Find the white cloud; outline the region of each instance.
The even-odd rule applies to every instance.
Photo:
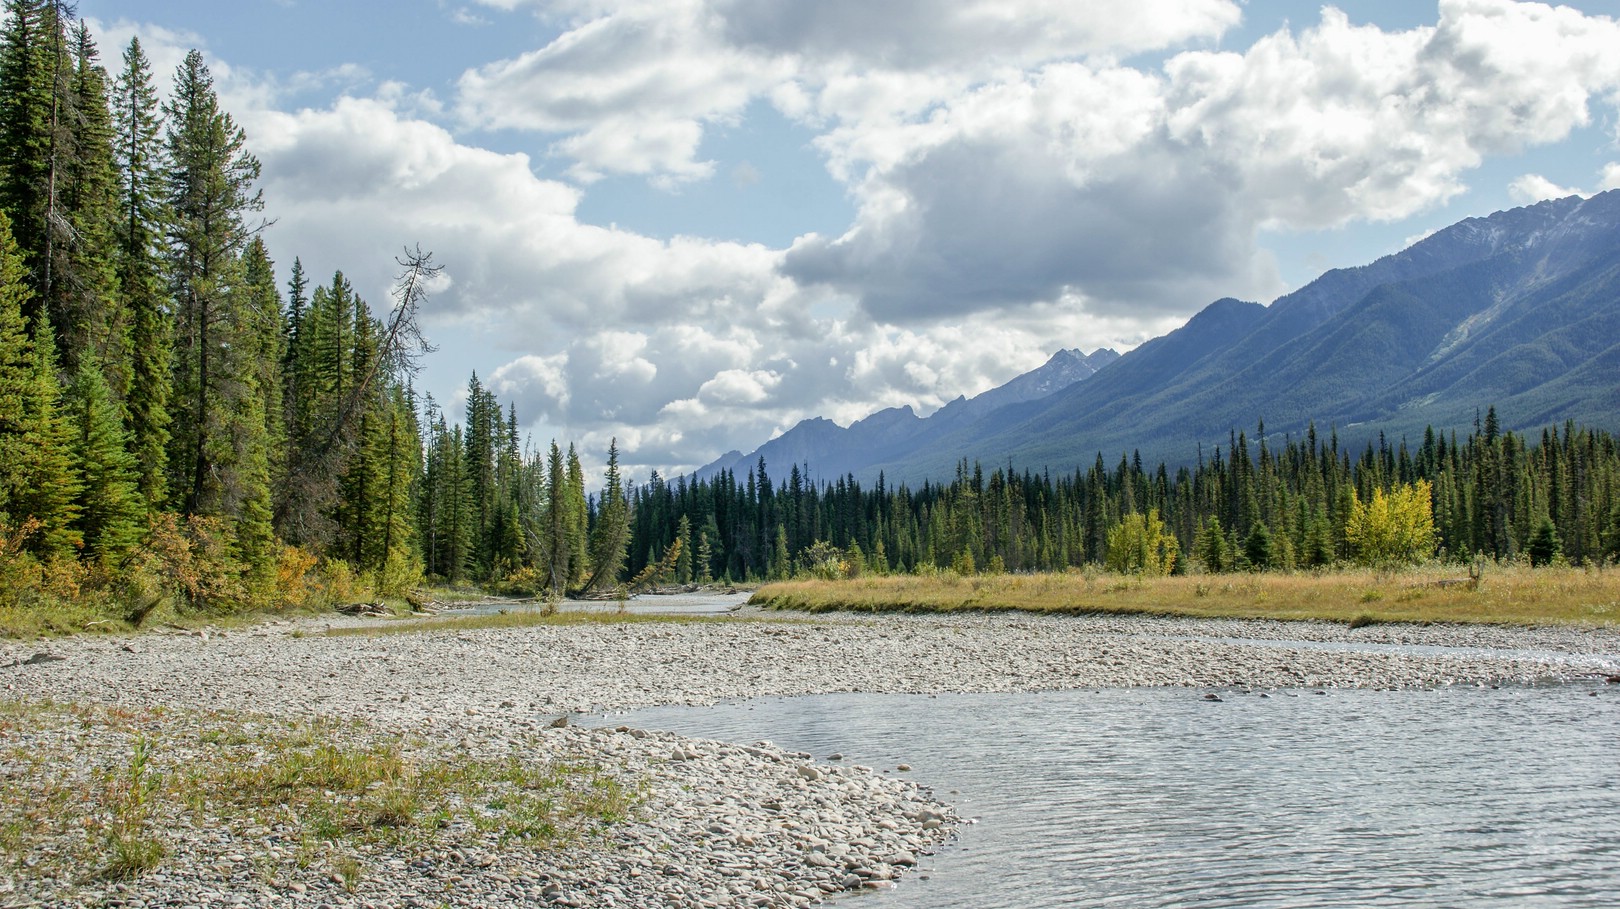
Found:
[[[705,403],[724,405],[756,405],[768,400],[771,390],[781,383],[782,377],[779,373],[763,370],[730,369],[722,371],[699,387],[698,398]]]
[[[1620,189],[1620,162],[1609,162],[1602,168],[1598,190],[1603,191],[1615,189]]]
[[[1546,200],[1563,198],[1572,195],[1582,195],[1579,190],[1559,186],[1540,174],[1525,174],[1515,179],[1509,186],[1509,193],[1516,202],[1527,205]]]
[[[713,166],[696,158],[705,124],[737,116],[753,95],[775,80],[771,63],[717,43],[706,24],[707,12],[696,0],[669,0],[650,8],[633,7],[583,23],[536,51],[466,72],[460,82],[460,114],[465,121],[485,128],[529,130],[564,135],[552,149],[578,161],[575,174],[586,181],[605,173],[631,173],[680,181],[708,177]]]
[[[865,0],[716,0],[711,5],[729,43],[773,55],[793,55],[821,65],[839,63],[862,69],[924,70],[946,68],[960,72],[1000,66],[1026,66],[1048,60],[1100,54],[1127,54],[1172,46],[1197,38],[1215,38],[1240,21],[1240,7],[1230,0],[1094,0],[1082,4],[1063,0],[893,0],[879,4]]]
[[[950,318],[1012,303],[1079,294],[1097,311],[1187,312],[1226,293],[1263,299],[1281,288],[1269,257],[1254,243],[1258,229],[1319,229],[1359,221],[1397,220],[1441,204],[1463,190],[1465,175],[1488,156],[1561,139],[1590,120],[1589,104],[1620,91],[1620,30],[1611,19],[1509,0],[1444,0],[1437,26],[1394,33],[1357,25],[1329,6],[1313,29],[1269,35],[1243,53],[1189,51],[1171,58],[1160,75],[1117,66],[1060,62],[1001,78],[920,113],[863,119],[831,130],[819,140],[837,173],[854,183],[862,205],[856,224],[840,238],[806,237],[790,252],[785,269],[797,279],[858,293],[873,317],[889,320]]]
[[[1218,36],[1238,22],[1241,10],[1232,0],[1108,0],[1079,4],[1049,0],[975,0],[971,2],[834,0],[812,3],[789,0],[609,0],[537,6],[542,15],[569,20],[565,32],[541,49],[467,71],[460,81],[459,112],[464,121],[481,127],[561,134],[550,150],[576,160],[573,176],[587,182],[609,173],[643,174],[668,186],[712,175],[712,163],[697,159],[703,134],[711,124],[733,121],[755,98],[770,98],[789,116],[853,120],[896,111],[915,112],[954,95],[999,71],[1049,60],[1151,50]],[[488,5],[513,10],[522,0],[485,0]]]
[[[524,355],[497,368],[489,375],[486,386],[500,397],[508,400],[515,394],[525,394],[528,398],[524,412],[527,419],[554,418],[567,410],[571,398],[567,377],[568,357],[566,352],[549,356]],[[555,409],[546,406],[534,407],[534,392],[539,392],[542,401],[555,405]]]

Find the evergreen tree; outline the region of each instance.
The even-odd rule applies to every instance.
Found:
[[[1550,518],[1543,518],[1534,531],[1528,541],[1525,550],[1533,566],[1548,566],[1562,556],[1562,544],[1556,528]]]
[[[690,543],[691,537],[691,524],[687,515],[682,514],[679,519],[676,535],[676,539],[681,547],[679,554],[675,562],[674,573],[675,581],[681,585],[691,584],[693,577],[692,560]]]
[[[375,462],[372,519],[370,523],[371,566],[375,573],[377,592],[386,595],[399,594],[421,577],[422,565],[418,552],[413,514],[413,498],[421,468],[421,435],[407,393],[396,385],[389,389],[382,413],[368,443],[369,459]]]
[[[429,491],[424,498],[431,500],[430,519],[425,535],[429,541],[426,556],[429,571],[454,582],[465,578],[472,562],[474,543],[472,496],[465,470],[464,441],[461,425],[448,429],[441,420],[435,432],[435,441],[430,451],[426,482]]]
[[[1231,558],[1227,548],[1224,531],[1221,526],[1218,515],[1210,515],[1200,528],[1194,542],[1194,553],[1206,572],[1213,573],[1220,573],[1231,568]]]
[[[583,469],[575,446],[570,443],[567,454],[566,496],[564,502],[565,519],[568,525],[567,537],[571,547],[569,585],[570,589],[577,589],[589,578],[591,571],[589,551],[589,508],[584,485]]]
[[[31,329],[40,314],[49,312],[50,295],[47,290],[49,216],[54,200],[53,169],[61,100],[57,88],[66,68],[63,61],[66,41],[55,0],[5,0],[3,30],[0,34],[0,141],[0,209],[8,216],[13,242],[23,261],[24,280],[32,292],[23,307],[23,320]]]
[[[161,243],[164,233],[162,193],[164,168],[159,105],[148,62],[137,39],[133,39],[124,54],[124,67],[113,92],[116,171],[119,179],[115,261],[118,307],[128,325],[129,371],[125,408],[130,447],[139,473],[139,488],[149,510],[157,510],[167,498],[166,470],[170,420],[172,321],[164,286]]]
[[[71,429],[60,411],[61,396],[56,377],[53,335],[44,313],[36,313],[34,337],[29,339],[22,312],[31,293],[22,259],[12,239],[8,219],[0,212],[0,513],[15,527],[32,518],[40,525],[28,544],[31,551],[46,558],[65,557],[83,541],[75,527],[78,510],[74,502],[81,485],[71,462]]]
[[[82,538],[85,557],[114,564],[140,540],[145,505],[139,494],[134,460],[128,451],[121,417],[101,372],[91,357],[82,358],[67,397],[69,418],[73,431],[73,456],[83,480],[75,529]]]
[[[546,526],[544,531],[540,566],[545,574],[547,586],[553,598],[560,598],[567,590],[574,573],[573,560],[576,549],[572,535],[576,532],[569,505],[568,472],[561,449],[554,440],[551,444],[545,471],[547,482]]]
[[[1244,554],[1251,568],[1255,570],[1266,570],[1276,566],[1275,546],[1273,536],[1264,521],[1256,521],[1245,540]]]
[[[712,579],[711,565],[714,557],[713,550],[708,531],[699,531],[699,539],[694,570],[696,583],[703,585],[710,583]]]
[[[127,315],[115,304],[114,230],[116,223],[118,193],[113,151],[113,128],[109,113],[108,78],[86,24],[75,22],[70,32],[71,70],[65,96],[65,128],[58,131],[62,151],[58,154],[56,201],[57,213],[53,220],[53,310],[60,312],[66,366],[73,371],[81,354],[97,357],[117,402],[121,404],[128,394],[130,379]]]
[[[287,305],[282,352],[282,367],[283,387],[281,392],[284,431],[287,440],[294,443],[306,437],[302,398],[301,375],[298,369],[298,355],[301,345],[304,321],[309,304],[308,283],[300,259],[294,258],[288,288]]]
[[[592,567],[592,575],[585,586],[587,590],[607,589],[617,584],[625,562],[630,538],[630,520],[629,507],[620,473],[618,448],[615,439],[610,442],[603,490],[598,502],[596,521],[592,530],[589,556]]]
[[[183,513],[241,517],[239,504],[260,499],[251,456],[243,457],[242,446],[263,435],[264,409],[249,407],[258,379],[246,371],[257,366],[230,356],[232,350],[253,349],[256,338],[248,299],[230,290],[244,278],[238,257],[251,233],[243,217],[262,207],[262,196],[252,187],[259,175],[259,162],[244,150],[245,136],[229,114],[220,109],[210,74],[199,52],[191,51],[177,71],[173,96],[166,108],[167,191],[172,218],[168,223],[170,279],[176,308],[172,453],[173,477]]]
[[[284,385],[282,366],[285,356],[285,343],[281,300],[276,284],[274,266],[262,237],[250,239],[244,254],[243,301],[241,316],[247,320],[248,355],[256,390],[262,402],[264,438],[272,482],[279,487],[284,482],[286,433],[282,398]]]
[[[377,530],[379,481],[387,469],[378,439],[386,420],[384,400],[377,385],[362,391],[356,382],[352,392],[359,396],[355,406],[355,421],[351,448],[343,460],[337,498],[332,502],[333,519],[336,526],[335,551],[360,571],[373,571],[382,566]],[[344,314],[352,323],[353,346],[349,352],[349,363],[338,372],[352,377],[365,375],[371,371],[377,352],[374,321],[365,302],[355,295],[352,312]]]
[[[347,470],[349,457],[359,444],[357,423],[364,411],[355,395],[355,312],[366,308],[340,270],[329,285],[315,289],[297,333],[289,338],[284,383],[291,393],[283,406],[297,416],[287,426],[285,482],[279,486],[275,509],[277,530],[289,543],[318,547],[334,546],[340,531],[338,520],[341,477]]]

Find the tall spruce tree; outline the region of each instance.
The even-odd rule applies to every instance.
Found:
[[[378,474],[376,533],[380,566],[378,588],[384,594],[401,593],[403,585],[418,582],[423,571],[414,518],[414,503],[419,491],[422,469],[422,441],[410,390],[393,384],[387,391],[386,411],[373,444],[383,465]]]
[[[96,358],[120,407],[130,387],[128,320],[115,299],[114,236],[117,190],[113,151],[113,129],[109,111],[108,77],[87,26],[80,20],[70,27],[71,72],[59,108],[63,108],[63,127],[57,130],[55,209],[52,219],[52,289],[60,341],[64,346],[63,362],[72,373],[81,354]]]
[[[39,314],[48,312],[49,295],[46,291],[48,216],[51,205],[52,162],[55,151],[55,130],[59,112],[58,79],[62,76],[65,41],[54,0],[5,0],[4,26],[0,36],[0,135],[0,207],[10,220],[12,239],[23,261],[25,280],[33,292],[23,306],[23,320],[31,327]]]
[[[32,292],[22,257],[11,237],[9,219],[0,212],[0,513],[13,528],[32,520],[39,523],[27,546],[33,553],[49,558],[66,556],[79,538],[73,525],[77,513],[73,500],[80,485],[70,459],[70,430],[60,411],[51,331],[43,313],[35,311],[36,335],[31,339],[23,312]]]
[[[169,273],[176,314],[171,475],[183,514],[221,516],[235,521],[243,554],[255,571],[265,571],[270,555],[269,481],[263,393],[259,385],[260,364],[250,358],[261,336],[254,323],[254,302],[247,284],[247,265],[241,258],[252,230],[245,217],[263,206],[254,184],[260,174],[259,162],[244,150],[245,134],[220,106],[201,53],[192,50],[176,72],[173,96],[165,109],[167,161]]]
[[[545,468],[546,486],[545,527],[541,535],[542,545],[539,565],[546,578],[546,584],[553,598],[560,597],[568,590],[575,571],[573,561],[576,551],[576,529],[571,510],[568,471],[561,448],[554,440],[550,446]]]
[[[160,108],[149,65],[138,39],[132,39],[123,56],[124,68],[115,85],[113,96],[114,147],[118,188],[115,252],[117,306],[128,326],[129,382],[125,409],[130,448],[139,470],[139,487],[149,510],[160,509],[167,499],[166,467],[170,428],[171,357],[173,325],[163,273],[164,203],[164,166]]]
[[[593,571],[585,586],[586,590],[603,590],[611,588],[619,583],[630,541],[630,513],[619,466],[619,456],[615,437],[610,443],[604,479],[604,487],[597,504],[596,520],[591,533],[589,555]]]

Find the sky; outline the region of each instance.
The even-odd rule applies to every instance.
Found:
[[[265,236],[284,282],[295,257],[317,284],[341,270],[377,311],[386,309],[402,249],[419,245],[444,267],[421,316],[435,346],[416,383],[459,421],[470,375],[515,407],[525,435],[578,445],[586,462],[599,464],[613,438],[630,477],[687,472],[731,449],[749,451],[808,416],[848,423],[887,407],[911,406],[920,414],[1003,383],[1066,348],[1126,350],[1177,327],[1209,302],[1229,296],[1266,303],[1335,267],[1362,265],[1461,219],[1560,196],[1620,187],[1620,0],[1589,0],[1558,6],[1508,0],[1370,0],[1322,6],[1279,0],[230,0],[78,0],[110,71],[137,35],[165,91],[188,48],[203,51],[221,97],[263,165]]]

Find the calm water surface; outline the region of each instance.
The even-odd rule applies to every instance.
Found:
[[[710,708],[652,709],[611,717],[609,721],[735,742],[768,741],[824,759],[838,751],[849,761],[892,771],[901,763],[964,816],[979,821],[893,891],[858,901],[875,909],[907,907],[1471,907],[1620,906],[1620,686],[1595,683],[1495,690],[1271,692],[1269,697],[1223,691],[1224,702],[1209,702],[1194,690],[1137,689],[1006,695],[836,695],[751,701]]]

